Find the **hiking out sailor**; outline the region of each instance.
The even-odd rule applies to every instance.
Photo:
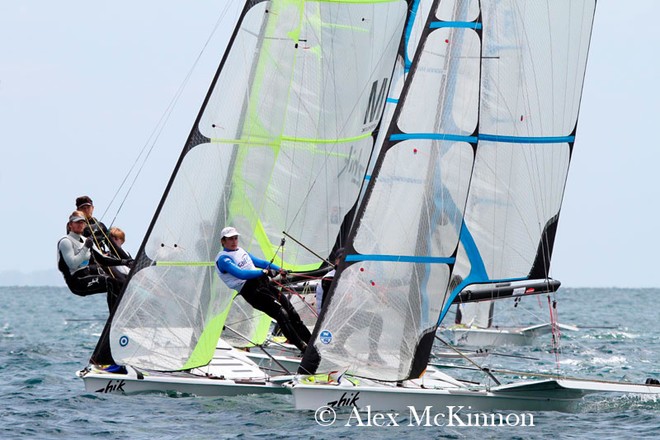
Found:
[[[91,237],[95,246],[105,255],[114,257],[120,259],[131,260],[132,266],[132,260],[129,254],[117,243],[111,239],[108,228],[100,221],[93,216],[94,210],[93,200],[87,195],[76,198],[76,204],[77,210],[83,213],[85,218],[85,227],[82,233],[83,237]],[[122,284],[126,282],[128,271],[101,264],[100,265],[107,274],[119,279]]]
[[[117,227],[111,227],[108,232],[109,238],[114,245],[115,246],[122,248],[125,242],[125,232],[121,229]],[[130,268],[127,266],[115,266],[115,269],[124,275],[128,275]],[[127,259],[133,259],[128,252],[124,251],[126,253]]]
[[[112,311],[123,284],[121,280],[107,273],[99,264],[106,266],[131,265],[133,260],[124,260],[106,256],[95,246],[92,237],[84,238],[82,234],[86,224],[85,214],[80,211],[74,211],[69,218],[67,225],[68,234],[60,239],[58,243],[58,254],[57,258],[58,268],[63,275],[66,283],[71,292],[79,296],[86,296],[99,293],[107,292],[107,302],[109,310]]]
[[[228,287],[237,291],[252,307],[265,313],[272,318],[276,320],[284,336],[303,353],[306,349],[311,335],[285,294],[281,293],[268,277],[286,276],[286,271],[275,265],[252,255],[238,246],[239,233],[234,227],[225,227],[221,232],[221,242],[223,249],[216,257],[216,266],[219,276]]]

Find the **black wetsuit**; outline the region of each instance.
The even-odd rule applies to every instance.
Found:
[[[265,313],[276,320],[283,335],[294,345],[303,352],[307,349],[307,342],[311,339],[311,334],[290,302],[286,294],[284,294],[272,284],[266,275],[264,275],[258,278],[247,280],[245,284],[239,293],[252,307]]]
[[[108,266],[126,265],[127,261],[105,256],[94,247],[90,249],[84,246],[85,238],[71,231],[67,236],[60,239],[58,243],[58,268],[63,275],[66,283],[71,292],[79,296],[85,296],[100,293],[107,292],[107,300],[108,308],[112,311],[124,282],[124,278],[113,276],[105,271],[101,265]]]
[[[82,234],[85,237],[91,237],[93,234],[94,244],[98,246],[100,250],[109,255],[111,255],[121,259],[130,259],[129,254],[124,251],[117,243],[110,239],[108,228],[94,217],[90,217],[87,222]]]
[[[98,221],[94,216],[86,220],[88,221],[82,234],[85,237],[92,237],[96,246],[100,249],[103,254],[120,259],[128,260],[132,260],[131,256],[125,251],[115,242],[110,238],[108,230],[104,223]],[[118,279],[121,284],[125,284],[127,278],[127,274],[121,271],[116,270],[110,265],[104,263],[92,256],[92,259],[108,274],[114,278]]]

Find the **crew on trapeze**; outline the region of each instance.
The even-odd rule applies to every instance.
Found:
[[[114,308],[125,279],[108,272],[103,268],[122,265],[129,266],[133,264],[132,260],[115,258],[111,256],[107,256],[96,246],[92,237],[84,237],[83,232],[87,224],[87,220],[83,211],[74,211],[69,217],[67,225],[67,235],[61,238],[58,243],[58,268],[63,275],[65,281],[71,292],[79,296],[86,296],[99,293],[107,292],[107,302],[110,313]]]
[[[88,196],[81,196],[76,198],[76,209],[84,213],[86,221],[85,228],[83,232],[83,237],[92,237],[99,248],[108,255],[111,255],[121,259],[130,259],[130,255],[124,251],[119,243],[111,239],[111,234],[105,224],[100,221],[93,216],[94,210],[93,200]]]
[[[265,313],[272,318],[276,320],[284,336],[294,345],[304,353],[311,338],[311,334],[286,296],[272,282],[269,277],[286,276],[286,271],[274,264],[253,256],[237,245],[240,235],[234,227],[225,227],[221,232],[221,243],[223,248],[216,258],[216,266],[219,276],[228,287],[237,291],[252,307]]]
[[[96,247],[106,256],[111,256],[115,258],[129,261],[131,268],[133,263],[131,256],[125,251],[124,251],[119,243],[112,239],[112,238],[107,226],[93,216],[94,210],[93,200],[87,195],[76,198],[76,209],[84,213],[86,224],[82,235],[85,237],[91,237]],[[127,275],[126,266],[112,267],[114,266],[101,265],[105,272],[114,277],[119,279],[122,284],[126,283]]]

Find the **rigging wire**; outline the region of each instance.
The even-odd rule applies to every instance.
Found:
[[[551,322],[552,338],[551,337],[553,351],[555,355],[556,365],[557,370],[560,371],[559,348],[559,342],[560,334],[556,318],[556,300],[552,302],[549,294],[547,300],[549,308],[550,322]]]
[[[233,329],[226,324],[224,328],[230,331],[240,338],[253,345],[254,346],[259,348],[275,363],[287,374],[291,374],[288,369],[287,369],[272,355],[263,347],[263,344],[257,344],[251,341],[250,339],[239,332]],[[283,347],[280,343],[279,345]]]
[[[311,249],[286,232],[287,231],[282,231],[285,236],[290,238],[300,246],[304,249],[306,250],[319,259],[326,263],[331,267],[335,267],[336,266],[325,258],[319,255]],[[283,246],[284,242],[284,238],[283,237],[281,246]],[[282,261],[284,261],[283,259],[282,257]]]
[[[312,305],[306,299],[304,295],[289,287],[287,284],[281,283],[273,279],[273,283],[291,296],[296,295],[303,304],[313,315],[313,316],[318,317],[318,314]],[[311,292],[307,293],[311,295]]]
[[[92,217],[92,220],[96,226],[98,231],[101,231],[106,241],[115,255],[117,255],[117,251],[114,245],[114,241],[109,237],[100,225],[96,218]],[[99,250],[104,248],[103,247],[100,240],[95,233],[89,218],[85,218],[85,221],[91,232],[90,238],[92,238],[96,246]],[[109,266],[108,268],[107,273],[113,278],[117,278],[114,272]]]
[[[290,224],[295,223],[299,216],[303,214],[303,209],[306,205],[306,202],[311,195],[313,190],[322,176],[327,177],[326,173],[318,173],[316,177],[309,183],[307,191],[300,203],[297,210],[291,219]],[[376,145],[376,137],[379,130],[375,130],[372,134],[373,144],[366,163],[359,190],[357,193],[358,198],[356,202],[360,200],[365,182],[369,164],[371,160],[371,156]],[[323,169],[327,169],[325,164],[333,154],[339,154],[337,148],[339,142],[335,144],[334,149],[326,154],[323,165]],[[337,133],[343,133],[349,121],[348,117],[343,125],[337,131]],[[350,113],[356,112],[360,101],[357,98]],[[380,61],[385,56],[384,52],[380,54],[379,61],[373,63],[375,70]],[[384,114],[387,100],[384,99],[381,115]],[[365,87],[361,92],[361,96],[365,94],[367,90]],[[390,41],[397,37],[393,33]],[[337,80],[337,77],[332,77],[331,80]],[[313,29],[311,26],[308,30],[311,32]],[[338,179],[334,179],[335,182],[339,183]],[[388,93],[385,98],[389,97],[389,88]],[[288,210],[289,206],[287,206],[287,218],[288,216]],[[320,36],[316,35],[319,40]]]
[[[227,15],[231,6],[231,2],[226,2],[211,32],[204,43],[192,65],[149,136],[107,206],[100,218],[104,218],[119,195],[124,187],[128,185],[126,191],[117,208],[110,224],[112,226],[122,209],[136,182],[155,147],[184,91],[190,80],[202,57],[221,24]],[[133,178],[129,184],[126,184],[134,170],[136,170]]]
[[[481,371],[488,375],[497,385],[502,385],[493,374],[489,368],[480,366],[478,363],[450,344],[445,341],[441,338],[435,334],[435,339],[436,339],[446,346],[453,350],[463,358],[473,365]]]

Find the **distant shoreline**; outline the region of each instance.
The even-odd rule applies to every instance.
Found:
[[[0,271],[0,286],[28,286],[33,287],[41,286],[66,287],[62,275],[55,269],[52,270],[42,270],[27,272],[12,270]]]

